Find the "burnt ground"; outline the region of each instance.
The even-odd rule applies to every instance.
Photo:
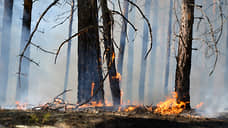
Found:
[[[50,126],[66,128],[70,127],[81,128],[228,128],[228,119],[225,118],[225,116],[220,118],[207,118],[198,116],[194,116],[187,114],[163,116],[158,114],[146,113],[135,113],[127,112],[129,113],[121,112],[101,112],[97,111],[89,112],[65,112],[31,111],[6,110],[0,110],[0,127],[21,127],[24,125],[32,127],[37,126]]]

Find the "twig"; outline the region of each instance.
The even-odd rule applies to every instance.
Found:
[[[55,55],[55,53],[50,51],[46,50],[38,45],[35,44],[31,42],[31,46],[32,45],[37,48],[46,53],[47,53]]]

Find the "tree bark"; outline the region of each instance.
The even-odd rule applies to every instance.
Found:
[[[23,59],[22,64],[22,70],[24,75],[21,76],[21,80],[19,81],[18,79],[17,83],[16,96],[16,100],[22,102],[27,102],[28,93],[29,83],[29,70],[30,64],[29,60],[25,59]],[[24,5],[22,29],[21,39],[20,48],[20,53],[22,52],[29,38],[31,29],[31,24],[32,8],[32,4],[33,4],[32,0],[24,0]],[[30,48],[29,46],[24,55],[27,57],[30,57]],[[20,84],[20,81],[22,86],[20,88],[19,82]]]
[[[152,25],[153,35],[153,48],[151,52],[151,59],[150,64],[149,68],[150,66],[150,70],[149,77],[150,77],[149,90],[152,91],[154,86],[155,86],[156,83],[155,82],[157,74],[156,73],[156,55],[158,42],[157,39],[158,33],[157,35],[158,31],[158,16],[159,18],[158,14],[159,2],[158,0],[153,0],[153,17],[152,15],[153,19]]]
[[[79,31],[90,26],[95,26],[91,28],[86,32],[82,33],[78,38],[78,103],[84,102],[85,101],[90,98],[92,90],[94,93],[100,86],[103,86],[102,78],[103,79],[102,73],[101,58],[100,47],[98,31],[98,15],[97,0],[78,0],[78,31]],[[98,102],[98,101],[103,103],[104,101],[104,91],[103,89],[99,91],[99,92],[94,98],[93,100]]]
[[[106,57],[106,62],[107,62],[109,78],[111,91],[112,95],[113,103],[115,105],[119,105],[120,103],[120,89],[119,84],[120,80],[117,73],[115,65],[115,53],[113,44],[112,39],[111,30],[113,23],[111,17],[111,13],[109,9],[108,8],[107,1],[105,0],[101,0],[102,14],[103,19],[104,35],[104,42]]]
[[[149,38],[148,34],[149,34],[148,30],[147,26],[148,27],[146,23],[144,23],[143,36],[142,48],[141,59],[141,68],[140,73],[139,88],[139,101],[142,103],[144,103],[144,98],[145,86],[146,70],[147,64],[145,59],[144,58],[145,54],[146,55],[148,43],[148,38]],[[146,0],[145,3],[145,14],[148,18],[150,16],[151,0]]]
[[[8,81],[8,67],[9,63],[10,49],[11,31],[12,18],[13,4],[13,0],[5,0],[4,3],[4,12],[3,21],[1,41],[0,59],[0,104],[3,104],[6,100],[7,91]]]
[[[195,1],[193,0],[183,0],[182,3],[182,11],[181,26],[179,36],[180,34],[178,50],[177,63],[176,69],[175,86],[175,91],[176,91],[178,95],[177,100],[178,102],[182,101],[186,103],[186,109],[190,109],[190,78],[191,66],[192,46],[192,35],[193,31],[194,15],[194,5]]]
[[[172,29],[172,18],[173,14],[172,16],[173,4],[173,0],[170,0],[169,16],[168,32],[167,46],[166,57],[166,62],[165,75],[165,79],[164,92],[166,96],[168,93],[168,86],[169,82],[168,84],[169,80],[168,82],[169,78],[170,63],[170,59],[171,47],[170,49],[171,45],[171,41]]]

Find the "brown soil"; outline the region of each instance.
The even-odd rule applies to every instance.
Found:
[[[34,127],[32,126],[51,126],[67,128],[67,127],[84,128],[228,128],[228,121],[225,117],[223,118],[208,118],[197,116],[193,116],[192,114],[188,114],[174,115],[164,116],[157,114],[148,113],[118,112],[91,111],[83,112],[57,112],[51,111],[53,112],[41,111],[29,111],[7,110],[0,110],[0,127],[15,127],[23,125]]]

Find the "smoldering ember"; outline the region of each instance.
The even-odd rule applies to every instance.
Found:
[[[48,128],[156,128],[228,128],[228,42],[228,0],[0,0],[0,128],[31,128],[35,127]]]

